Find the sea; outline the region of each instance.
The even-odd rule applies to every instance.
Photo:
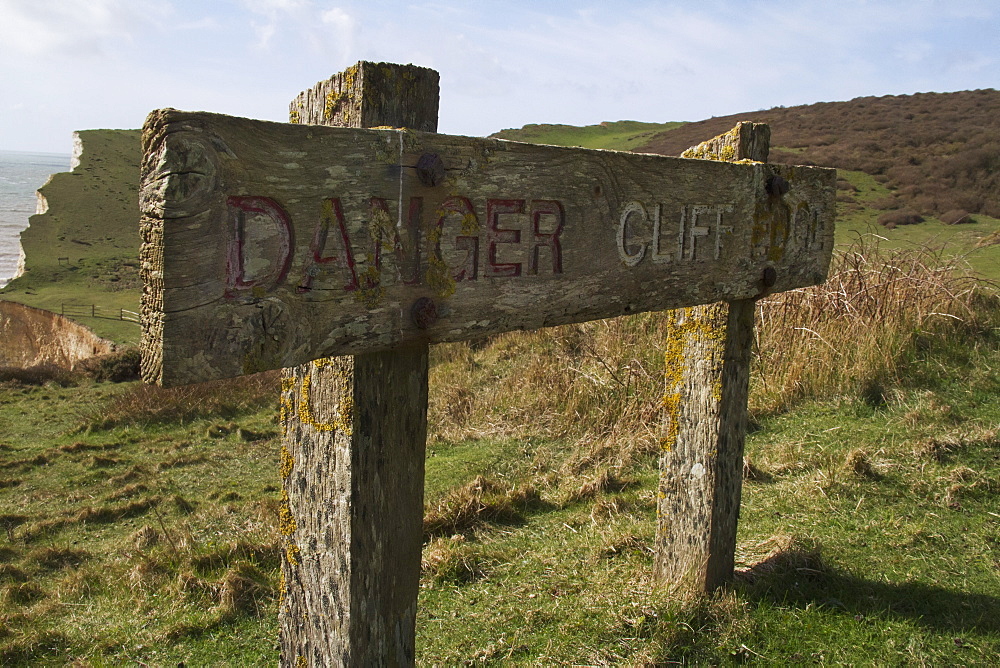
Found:
[[[37,201],[35,191],[46,183],[50,174],[69,171],[72,157],[68,154],[37,153],[0,150],[0,288],[15,276],[20,250],[19,233],[28,226],[28,218],[36,213]]]

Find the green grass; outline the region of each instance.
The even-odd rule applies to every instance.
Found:
[[[418,662],[422,665],[707,663],[990,664],[1000,651],[1000,522],[994,498],[1000,489],[1000,337],[989,329],[973,340],[926,339],[909,360],[904,382],[886,390],[883,402],[848,396],[805,400],[794,410],[759,417],[746,446],[754,475],[745,482],[737,556],[741,574],[730,588],[708,599],[684,600],[651,581],[657,469],[653,455],[637,456],[608,478],[606,464],[580,459],[592,444],[567,439],[471,438],[456,442],[437,437],[428,444],[426,495],[429,509],[478,477],[503,490],[532,485],[539,499],[427,542],[418,616]],[[7,538],[0,537],[0,652],[6,665],[112,665],[141,662],[152,665],[273,665],[276,655],[278,457],[277,412],[265,389],[237,406],[123,384],[83,382],[77,385],[0,385],[0,516]],[[202,408],[171,421],[155,410],[193,402]]]
[[[632,121],[617,121],[582,127],[553,124],[531,124],[519,129],[509,129],[494,133],[493,137],[531,143],[565,146],[578,146],[588,148],[628,151],[644,144],[654,135],[681,126],[684,122],[651,123]]]
[[[874,234],[884,238],[881,244],[885,249],[915,247],[919,246],[944,250],[968,265],[975,273],[988,281],[1000,283],[1000,243],[982,244],[985,239],[1000,230],[1000,219],[978,214],[973,216],[974,222],[960,225],[946,225],[936,218],[928,216],[923,223],[888,229],[877,223],[881,211],[872,207],[872,203],[889,195],[892,191],[868,174],[858,171],[838,170],[838,178],[849,182],[856,190],[838,192],[850,195],[855,204],[839,202],[834,242],[840,247],[849,246],[859,235]]]

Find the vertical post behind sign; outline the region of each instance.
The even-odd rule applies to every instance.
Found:
[[[280,527],[284,540],[280,616],[282,666],[339,665],[349,666],[412,665],[421,551],[427,396],[428,345],[419,344],[393,351],[319,360],[283,370],[281,396],[283,435],[280,464],[283,487]],[[362,62],[301,94],[290,106],[290,122],[348,127],[395,126],[436,133],[438,104],[438,73],[422,67]]]
[[[667,315],[671,318],[665,364],[664,409],[657,516],[655,574],[659,582],[696,591],[712,591],[732,577],[735,559],[736,533],[741,498],[743,455],[746,429],[749,370],[755,301],[751,299],[680,309]],[[746,159],[767,162],[770,133],[768,125],[743,122],[731,131],[687,151],[681,156],[733,161]]]

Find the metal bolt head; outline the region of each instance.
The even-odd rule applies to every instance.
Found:
[[[768,178],[765,188],[769,195],[781,197],[790,191],[790,183],[779,175],[775,174]]]
[[[437,154],[425,153],[418,160],[416,167],[418,177],[423,185],[427,187],[434,187],[443,182],[445,174],[445,168],[441,159]]]
[[[769,266],[764,269],[762,277],[762,281],[765,288],[770,288],[774,286],[777,280],[777,275],[776,270],[772,267]]]
[[[433,299],[426,297],[421,297],[415,301],[411,308],[411,318],[415,326],[420,329],[426,329],[435,323],[438,319],[438,311],[437,306]]]

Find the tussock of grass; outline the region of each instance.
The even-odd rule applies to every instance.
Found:
[[[904,381],[905,366],[933,341],[980,332],[997,313],[996,298],[984,292],[980,282],[941,252],[923,247],[883,251],[869,237],[861,237],[853,247],[837,254],[829,280],[823,285],[781,293],[759,302],[753,403],[758,411],[769,412],[786,410],[805,398],[835,395],[856,396],[875,406],[884,404],[890,390]]]
[[[762,542],[758,547],[769,547],[771,551],[751,565],[736,570],[737,581],[752,585],[765,578],[775,578],[781,576],[801,577],[819,575],[827,572],[828,568],[822,557],[820,548],[811,541],[794,536],[779,534]]]
[[[271,405],[277,405],[280,371],[270,371],[254,375],[174,388],[164,388],[148,385],[134,385],[124,392],[116,394],[109,402],[87,420],[86,426],[95,429],[108,429],[118,426],[189,422],[200,417],[232,417]]]
[[[421,571],[424,576],[437,583],[468,584],[486,576],[486,570],[477,545],[470,543],[459,533],[448,538],[438,537],[431,540],[425,547],[422,553]]]
[[[448,536],[473,531],[487,523],[504,524],[516,524],[524,522],[524,511],[542,504],[538,490],[532,485],[511,488],[507,488],[482,476],[478,476],[464,486],[453,490],[438,502],[436,506],[425,510],[423,528],[425,537]]]
[[[845,463],[845,469],[861,477],[876,480],[882,477],[872,463],[868,454],[864,449],[855,449],[850,451],[847,455]]]
[[[86,550],[60,547],[48,546],[34,550],[27,555],[26,560],[42,570],[56,570],[71,567],[75,568],[79,566],[92,556]]]
[[[225,617],[255,614],[274,596],[275,591],[265,575],[257,567],[242,561],[226,572],[219,584],[219,610]]]

